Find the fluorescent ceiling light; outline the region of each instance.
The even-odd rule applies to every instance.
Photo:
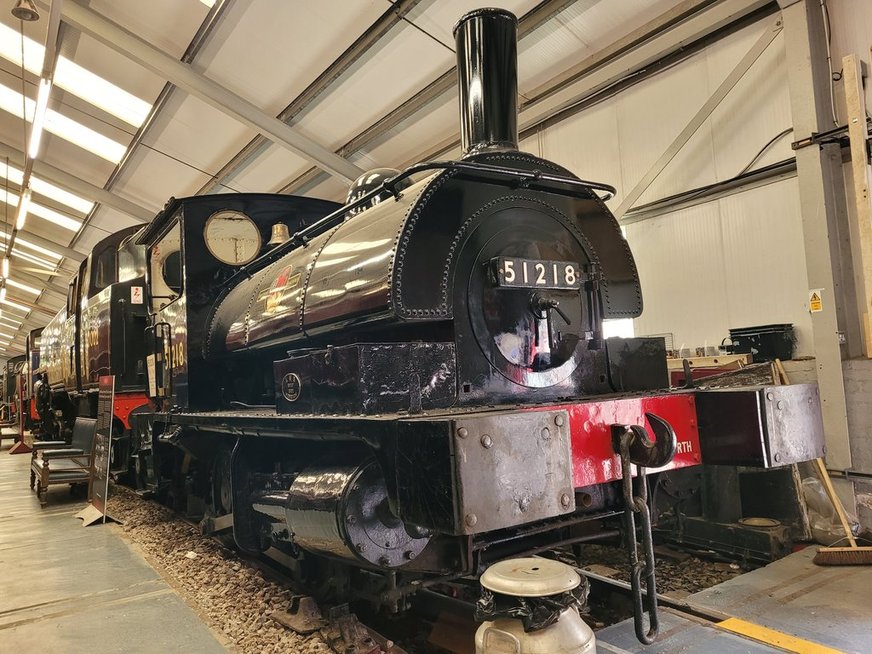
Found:
[[[39,85],[35,113],[31,130],[28,152],[31,159],[35,159],[38,157],[40,144],[46,116],[48,102],[52,84],[51,80],[41,78]]]
[[[23,321],[8,317],[4,315],[0,317],[0,321],[7,323],[12,323],[7,327],[11,328],[16,329],[22,324]]]
[[[119,163],[126,150],[125,146],[55,111],[49,109],[46,113],[45,124],[46,130],[112,163]],[[16,91],[0,84],[0,108],[22,119],[22,95]],[[32,120],[35,108],[35,102],[30,99],[25,99],[25,114],[28,121]]]
[[[200,0],[200,2],[210,8],[214,6],[216,0]]]
[[[23,238],[19,235],[16,239],[16,243],[24,246],[30,249],[53,259],[57,262],[62,258],[62,255],[51,250],[35,244]],[[0,238],[4,241],[8,241],[8,235],[0,229]]]
[[[30,293],[34,295],[39,295],[42,291],[34,287],[16,281],[7,277],[6,280],[7,285],[20,290]]]
[[[12,340],[13,338],[14,340],[15,336],[10,334],[5,334],[7,333],[0,332],[0,337]]]
[[[24,239],[19,236],[16,239],[16,243],[54,259],[53,265],[57,265],[62,256],[46,248],[42,247]]]
[[[32,175],[30,179],[31,187],[34,193],[50,198],[83,214],[88,214],[94,207],[94,202],[78,196],[52,184]],[[23,171],[13,166],[3,164],[0,168],[0,177],[20,186],[23,182]]]
[[[95,202],[80,197],[63,189],[53,185],[37,177],[31,176],[30,182],[33,192],[42,195],[84,214],[88,214],[94,208]]]
[[[151,105],[132,94],[76,64],[65,57],[59,56],[54,73],[54,84],[76,96],[135,127],[141,126],[151,109]],[[0,56],[21,67],[21,37],[17,30],[0,23]],[[25,68],[36,75],[41,75],[44,56],[44,46],[26,37],[24,41],[24,54]]]
[[[9,275],[9,270],[10,266],[8,257],[4,256],[2,263],[2,276],[6,279]]]
[[[13,257],[19,258],[42,267],[46,269],[46,272],[53,271],[57,264],[29,254],[15,248],[13,248],[12,253]]]
[[[82,222],[39,204],[31,202],[30,197],[32,193],[27,193],[27,205],[29,214],[35,215],[76,233],[81,226]],[[14,207],[18,206],[18,195],[11,193],[7,195],[5,191],[0,190],[0,198],[8,204]],[[23,227],[16,226],[17,230]]]
[[[19,235],[16,239],[16,244],[25,246],[27,248],[51,258],[55,260],[52,266],[56,265],[62,257],[60,254],[26,240]],[[4,232],[0,230],[0,238],[4,241],[8,241],[8,235]],[[13,252],[15,252],[15,248],[13,248]]]
[[[18,200],[18,205],[17,216],[15,226],[15,230],[22,230],[24,226],[27,217],[32,195],[31,189],[29,187],[24,189]],[[9,199],[7,196],[6,200],[8,204]]]
[[[25,313],[30,313],[30,308],[19,304],[7,299],[0,299],[0,303],[7,307],[9,307],[21,311]]]

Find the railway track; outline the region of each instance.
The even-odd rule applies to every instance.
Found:
[[[301,633],[290,630],[287,618],[291,606],[301,601],[290,573],[288,556],[277,550],[269,550],[262,556],[249,556],[227,548],[218,536],[202,536],[198,524],[155,502],[140,497],[128,489],[117,487],[109,511],[123,522],[126,535],[145,552],[149,561],[170,579],[210,626],[230,641],[241,654],[260,652],[319,654],[334,651],[368,654],[387,653],[462,654],[469,652],[477,624],[473,620],[475,585],[458,582],[421,589],[415,596],[410,613],[399,616],[372,613],[364,606],[352,605],[350,612],[341,606],[320,606],[320,614],[311,616],[312,628]],[[615,564],[615,550],[608,557],[601,546],[591,548],[587,558],[593,565],[576,569],[587,578],[592,588],[589,621],[596,630],[632,616],[629,583],[611,575],[621,571],[597,563]],[[659,606],[712,624],[728,616],[705,613],[668,594],[658,594]],[[351,649],[337,637],[341,633],[358,635],[358,643]],[[303,612],[310,611],[313,605],[304,601]],[[356,619],[346,617],[356,612]]]

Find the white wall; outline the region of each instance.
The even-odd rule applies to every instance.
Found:
[[[872,46],[872,0],[825,0],[829,11],[830,23],[832,31],[831,50],[833,70],[838,71],[842,68],[842,58],[848,54],[855,54],[866,63],[870,63],[870,46]],[[838,81],[834,84],[837,112],[841,121],[845,121],[845,112],[843,108],[844,96],[842,84]],[[866,102],[868,107],[872,107],[872,84],[866,84]]]
[[[796,177],[628,226],[627,233],[641,274],[645,311],[636,322],[636,334],[673,332],[676,347],[719,344],[730,328],[775,323],[793,323],[798,337],[797,354],[812,354],[810,314],[807,305],[806,273]]]
[[[720,343],[730,328],[772,323],[795,323],[798,335],[798,354],[811,354],[806,274],[796,178],[792,178],[627,226],[626,232],[640,272],[646,309],[635,325],[636,334],[673,333],[675,345],[691,347]],[[775,18],[770,17],[729,36],[679,64],[526,140],[522,148],[565,165],[581,177],[608,182],[618,187],[618,196],[609,203],[613,209],[640,179]],[[736,176],[768,140],[791,125],[783,40],[780,34],[730,94],[640,199],[640,204]],[[765,153],[754,168],[792,157],[789,134]]]

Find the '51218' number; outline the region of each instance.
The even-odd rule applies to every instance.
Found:
[[[503,287],[569,289],[579,289],[582,282],[582,275],[579,265],[573,262],[529,259],[508,257],[499,257],[494,260],[497,285]]]

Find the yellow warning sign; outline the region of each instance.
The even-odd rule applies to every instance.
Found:
[[[823,289],[811,289],[809,292],[809,311],[812,313],[820,312],[823,310],[822,293]]]

